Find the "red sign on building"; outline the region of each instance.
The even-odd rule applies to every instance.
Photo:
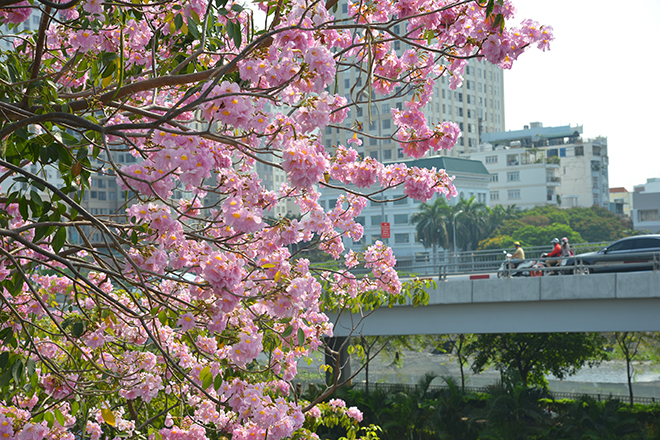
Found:
[[[390,233],[390,223],[388,222],[382,222],[381,225],[381,238],[390,238],[391,234]]]

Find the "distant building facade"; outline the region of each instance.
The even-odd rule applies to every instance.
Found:
[[[626,217],[630,218],[631,214],[632,206],[632,194],[626,188],[622,187],[617,187],[613,188],[610,188],[610,211],[615,214],[622,217]]]
[[[419,210],[421,202],[408,198],[403,198],[403,188],[399,187],[385,192],[384,198],[388,200],[399,199],[393,202],[382,203],[370,201],[356,221],[364,226],[364,234],[361,242],[354,242],[347,238],[344,243],[345,248],[357,251],[380,240],[392,248],[397,258],[412,258],[416,256],[427,256],[430,250],[425,248],[416,235],[415,226],[411,221],[412,215]],[[404,162],[409,167],[413,166],[429,168],[445,169],[448,174],[456,176],[453,182],[457,189],[458,197],[447,202],[451,205],[455,204],[462,198],[468,199],[475,196],[475,202],[480,202],[488,205],[490,175],[484,165],[480,161],[444,156],[439,156]],[[326,211],[334,208],[340,191],[325,188],[319,202]],[[390,224],[390,239],[381,237],[381,222],[386,222]],[[431,204],[435,199],[426,202]]]
[[[646,230],[652,233],[660,233],[660,178],[649,178],[645,184],[635,186],[633,190],[632,199],[633,199],[632,214],[633,226],[635,230]]]
[[[508,206],[513,205],[522,209],[532,208],[536,206],[545,205],[557,206],[559,202],[557,189],[560,185],[560,179],[558,173],[560,167],[558,163],[545,157],[545,153],[541,151],[534,152],[520,147],[517,142],[511,147],[498,146],[493,150],[490,144],[482,145],[483,151],[471,153],[470,157],[483,163],[490,174],[489,202],[491,206],[498,205]]]
[[[509,202],[509,194],[515,197],[517,188],[521,190],[518,206],[555,204],[564,208],[597,206],[609,208],[609,192],[607,138],[601,137],[595,139],[583,140],[580,136],[583,130],[581,126],[544,127],[541,123],[535,122],[521,130],[482,134],[481,139],[484,145],[471,154],[472,158],[480,157],[492,173],[502,173],[502,164],[488,164],[488,157],[503,155],[506,161],[506,173],[513,172],[506,175],[507,182],[493,182],[491,191],[507,191],[506,196]],[[526,165],[531,165],[531,159],[537,167],[537,172],[542,174],[526,181],[520,174],[520,189],[508,179],[516,177],[514,167],[522,165],[523,160],[527,160]],[[539,190],[544,176],[547,182],[545,197]],[[556,165],[556,171],[552,166],[540,167],[541,162],[545,165]],[[518,165],[514,165],[516,156],[519,156]],[[506,155],[511,155],[514,159],[510,160],[506,159]],[[503,150],[509,153],[494,153]],[[512,150],[520,149],[520,153]],[[523,193],[528,194],[523,199]]]

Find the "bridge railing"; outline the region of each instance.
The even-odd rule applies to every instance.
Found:
[[[409,256],[397,256],[397,262],[396,269],[401,273],[424,275],[448,275],[496,272],[505,260],[505,253],[514,251],[511,249],[495,249],[489,250],[465,251],[453,253],[446,251],[439,252],[435,255],[428,254]],[[571,248],[576,254],[600,250],[611,242],[596,242],[594,243],[586,243],[572,244]],[[526,247],[525,252],[528,259],[539,259],[541,254],[551,250],[551,245],[545,246]]]
[[[508,277],[521,275],[528,276],[541,276],[551,274],[589,274],[595,270],[606,272],[645,270],[660,271],[660,252],[640,252],[627,255],[618,254],[590,256],[587,264],[582,256],[566,257],[544,257],[546,258],[520,260],[520,264],[515,267],[509,262],[505,264],[503,269],[498,271],[498,277]],[[522,263],[530,261],[543,264],[532,267],[520,267]],[[547,261],[557,261],[555,265],[549,266]]]

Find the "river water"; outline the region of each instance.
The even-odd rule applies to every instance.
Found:
[[[391,360],[382,355],[370,362],[369,383],[381,382],[416,384],[428,371],[439,376],[433,383],[442,383],[442,377],[452,376],[460,380],[460,369],[454,356],[424,352],[404,351],[403,366],[399,368],[393,365]],[[607,395],[611,394],[624,396],[628,394],[625,361],[612,360],[603,362],[593,368],[585,367],[572,376],[559,380],[551,376],[548,377],[550,391],[578,393],[591,393]],[[635,369],[633,391],[636,396],[660,398],[660,366],[647,361],[634,364]],[[492,368],[474,376],[466,367],[466,386],[482,387],[496,382],[500,377],[499,372]],[[319,369],[316,361],[310,365],[304,364],[299,365],[299,370],[311,373]],[[354,382],[364,382],[366,378],[364,370],[355,377]],[[352,359],[352,368],[355,372],[360,364],[359,360]]]

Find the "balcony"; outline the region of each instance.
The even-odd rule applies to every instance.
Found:
[[[561,185],[561,179],[560,177],[548,176],[546,178],[546,182],[551,186],[557,186]]]

